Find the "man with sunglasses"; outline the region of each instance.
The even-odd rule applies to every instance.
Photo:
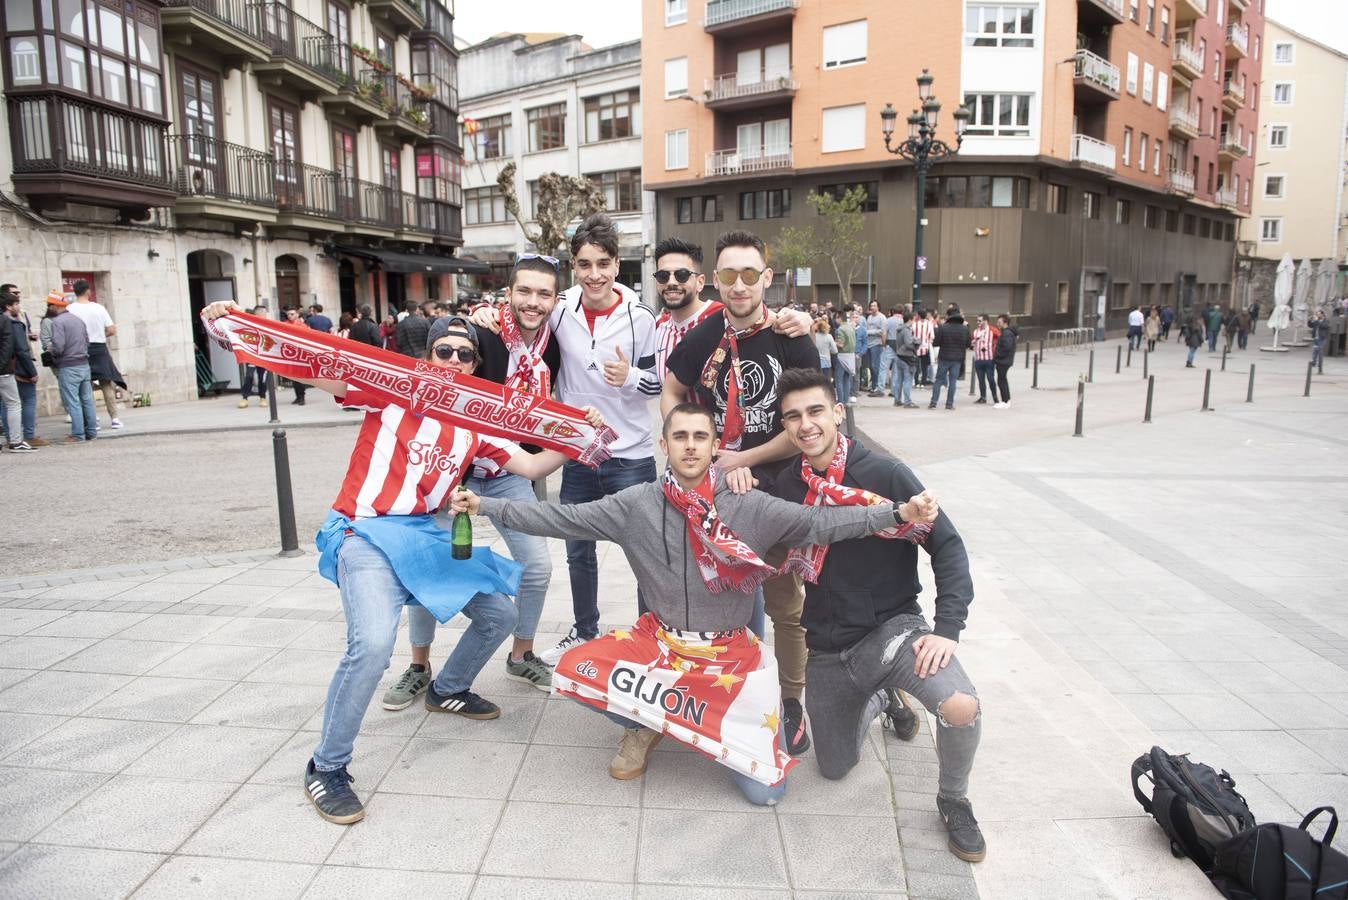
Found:
[[[658,287],[663,309],[656,322],[656,372],[662,384],[667,373],[668,356],[692,328],[722,309],[721,302],[702,300],[701,293],[707,277],[700,271],[703,259],[702,247],[676,238],[666,238],[657,244],[653,255],[657,269],[654,275]]]
[[[789,368],[819,368],[819,355],[809,336],[786,337],[769,327],[770,317],[762,298],[774,275],[765,262],[765,246],[760,237],[745,231],[728,231],[717,240],[716,283],[724,309],[710,316],[688,333],[669,358],[661,399],[662,414],[667,414],[693,390],[698,402],[712,411],[721,437],[717,466],[732,477],[735,469],[747,468],[761,484],[770,484],[795,450],[783,432],[777,408],[777,378]],[[805,634],[799,623],[804,597],[799,576],[785,575],[765,581],[762,588],[765,605],[774,627],[774,646],[782,691],[788,751],[796,755],[809,747],[801,704],[806,662]],[[764,560],[771,566],[784,561],[786,548],[774,548]]]
[[[304,791],[322,818],[337,824],[352,824],[366,815],[347,770],[362,720],[393,651],[404,605],[435,595],[446,584],[475,574],[468,561],[450,562],[449,536],[432,518],[469,466],[482,461],[528,479],[545,478],[567,458],[552,449],[531,455],[509,440],[484,436],[429,416],[420,417],[404,407],[337,380],[305,379],[309,385],[333,394],[342,406],[366,412],[340,492],[318,536],[320,573],[337,583],[348,628],[348,647],[331,680],[318,744],[303,774]],[[474,720],[496,719],[501,708],[470,690],[478,673],[517,622],[517,608],[505,594],[478,592],[461,609],[470,624],[426,694],[425,708],[432,713],[450,713]],[[465,318],[443,317],[430,324],[425,359],[428,365],[469,375],[481,360],[477,333]],[[241,308],[229,301],[208,305],[202,315],[211,320]],[[592,426],[603,424],[593,408],[584,411]]]
[[[554,258],[522,253],[511,272],[499,335],[484,329],[478,332],[481,365],[470,372],[478,377],[545,398],[550,397],[560,364],[560,355],[547,323],[558,298],[559,267]],[[492,523],[507,545],[512,559],[524,568],[515,600],[518,613],[512,647],[506,662],[507,677],[550,692],[552,668],[533,653],[534,638],[552,576],[552,566],[546,539],[510,529],[494,518]],[[435,618],[420,606],[408,607],[409,637],[412,647],[412,663],[382,698],[383,709],[393,711],[407,708],[430,684],[429,652],[437,624]],[[538,502],[530,480],[507,471],[490,459],[478,458],[465,485],[477,495],[526,503]],[[541,448],[527,444],[522,447],[528,453],[541,453]],[[469,348],[459,348],[470,355],[459,363],[476,362]]]

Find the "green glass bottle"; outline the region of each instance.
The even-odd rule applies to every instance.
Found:
[[[463,511],[456,514],[453,521],[451,534],[452,558],[456,560],[465,560],[471,558],[473,550],[473,539],[471,518],[467,512]]]

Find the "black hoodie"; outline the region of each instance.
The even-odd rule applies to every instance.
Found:
[[[937,328],[931,345],[940,350],[939,363],[958,361],[963,366],[966,351],[971,345],[971,334],[961,315],[955,314],[949,317],[946,322]]]
[[[809,650],[837,653],[857,643],[881,623],[901,613],[921,614],[917,547],[907,541],[870,536],[832,543],[817,584],[805,584],[806,597],[801,618]],[[930,557],[936,582],[934,633],[956,641],[964,627],[974,590],[964,543],[943,510],[924,545]],[[899,504],[924,489],[907,465],[851,441],[843,485],[865,489]],[[772,490],[777,497],[797,503],[803,502],[807,491],[801,476],[801,457],[795,457],[779,476]]]

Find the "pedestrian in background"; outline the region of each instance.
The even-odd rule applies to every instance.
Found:
[[[827,319],[820,318],[815,321],[813,328],[813,340],[819,355],[821,370],[832,378],[833,368],[833,360],[837,357],[839,348],[835,339],[831,334]]]
[[[1129,313],[1127,318],[1128,326],[1127,334],[1130,350],[1140,349],[1143,334],[1144,322],[1144,317],[1140,307],[1134,306]]]
[[[1166,305],[1161,308],[1160,316],[1161,324],[1160,336],[1162,340],[1168,340],[1171,328],[1175,318],[1175,313],[1172,307]]]
[[[1161,331],[1161,318],[1158,310],[1153,307],[1144,324],[1144,333],[1147,343],[1147,348],[1149,352],[1154,351],[1156,343]]]
[[[88,333],[82,321],[67,311],[70,299],[56,290],[47,296],[50,319],[51,355],[57,373],[62,402],[71,420],[71,433],[64,439],[64,443],[77,443],[94,440],[97,436],[98,426],[92,391],[92,380],[89,362],[89,346]]]
[[[350,339],[351,335],[351,331],[355,321],[354,317],[350,313],[342,312],[339,317],[337,336],[343,339]]]
[[[387,315],[379,327],[379,331],[381,339],[381,345],[384,349],[397,352],[396,335],[396,329],[397,321],[393,315]]]
[[[18,378],[31,375],[32,384],[24,384],[31,391],[36,383],[36,373],[28,347],[27,332],[23,322],[17,316],[20,300],[18,294],[6,293],[0,296],[0,402],[3,406],[5,434],[9,450],[13,452],[36,452],[26,438],[32,436],[33,421],[30,417],[31,402],[25,405]]]
[[[1322,365],[1323,349],[1329,335],[1329,324],[1325,319],[1323,310],[1317,310],[1308,323],[1311,334],[1313,348],[1311,360],[1312,365]]]
[[[117,329],[105,307],[93,300],[90,286],[87,281],[80,279],[71,284],[75,301],[68,306],[68,311],[82,321],[86,329],[89,345],[89,363],[92,380],[100,388],[110,420],[110,428],[119,429],[124,425],[119,418],[116,397],[117,386],[125,390],[127,386],[110,353],[107,342],[109,337],[115,336]]]
[[[357,316],[350,330],[350,338],[359,342],[378,347],[384,346],[379,326],[374,320],[374,310],[369,304],[358,307]]]
[[[333,324],[331,319],[323,314],[323,305],[315,303],[310,305],[308,309],[309,315],[304,318],[305,324],[311,329],[325,333],[333,333]]]
[[[834,335],[838,348],[837,356],[838,364],[834,373],[839,403],[848,404],[854,401],[852,393],[856,378],[856,330],[845,311],[839,311],[833,314],[835,321]]]
[[[430,322],[425,316],[421,307],[409,302],[408,307],[408,315],[396,324],[396,342],[397,350],[404,355],[419,359],[425,355],[425,348],[430,327]]]
[[[898,324],[892,346],[894,358],[890,382],[895,406],[902,406],[906,408],[915,408],[916,404],[912,402],[912,389],[917,368],[917,345],[916,340],[901,311],[896,306],[895,314],[898,319]]]
[[[978,315],[976,322],[976,327],[971,337],[974,359],[974,368],[978,383],[979,397],[975,404],[986,404],[988,389],[990,388],[994,405],[999,402],[995,377],[995,365],[993,359],[999,332],[991,326],[986,315]]]
[[[998,317],[999,334],[994,355],[994,362],[1000,399],[994,404],[994,408],[1009,408],[1011,400],[1008,379],[1008,373],[1014,363],[1019,331],[1012,325],[1008,316],[1004,314]]]
[[[1215,352],[1218,339],[1222,331],[1223,317],[1221,310],[1213,303],[1209,303],[1205,316],[1204,323],[1206,327],[1208,346],[1209,352]]]
[[[249,406],[248,397],[256,395],[258,407],[266,405],[267,383],[267,372],[253,365],[244,364],[238,408],[243,409]],[[254,316],[264,317],[268,314],[265,306],[255,306],[250,311]]]
[[[931,386],[931,356],[932,342],[935,332],[935,321],[933,312],[929,310],[916,313],[912,329],[916,341],[917,341],[918,370],[916,382],[919,386]]]
[[[1248,309],[1240,309],[1237,314],[1237,336],[1239,349],[1243,350],[1247,349],[1248,337],[1252,330],[1252,323],[1250,314]]]
[[[870,373],[869,396],[878,397],[883,394],[885,376],[881,363],[885,341],[886,318],[881,314],[878,302],[872,301],[869,305],[865,319],[867,366]]]
[[[955,409],[955,400],[960,372],[963,368],[965,354],[971,343],[971,335],[958,307],[952,305],[947,311],[946,319],[936,330],[933,345],[938,354],[937,368],[929,408],[935,409],[940,401],[943,385],[947,388],[946,410]]]
[[[1186,367],[1193,368],[1197,350],[1202,346],[1204,338],[1204,325],[1200,316],[1194,314],[1184,328],[1184,336],[1188,349]]]

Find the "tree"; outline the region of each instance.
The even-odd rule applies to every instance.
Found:
[[[866,258],[866,246],[860,236],[863,226],[863,207],[869,194],[863,185],[856,185],[839,198],[831,194],[811,192],[806,201],[820,214],[822,227],[809,229],[814,232],[813,246],[817,248],[817,253],[829,260],[838,279],[841,305],[845,307],[851,303],[851,285]]]
[[[512,162],[503,167],[496,182],[503,194],[506,208],[519,224],[528,240],[536,246],[541,253],[556,255],[567,243],[567,227],[575,218],[606,210],[606,200],[600,187],[590,179],[549,172],[540,176],[537,183],[536,227],[530,227],[523,216],[515,188],[516,163]]]
[[[782,272],[788,279],[788,303],[794,303],[796,299],[795,291],[796,286],[792,277],[792,270],[808,266],[818,257],[817,238],[813,227],[789,227],[782,230],[770,248],[773,269]]]

